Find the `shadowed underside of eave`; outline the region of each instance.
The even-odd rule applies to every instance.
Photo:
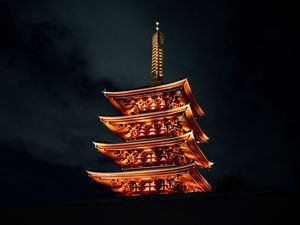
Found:
[[[211,191],[211,186],[198,171],[194,163],[182,166],[162,167],[155,167],[144,169],[130,171],[114,172],[107,173],[105,172],[97,172],[87,171],[90,177],[96,181],[108,187],[121,195],[135,195],[152,194],[156,193],[160,194],[177,193],[204,192]]]
[[[104,94],[115,107],[119,110],[125,115],[132,114],[132,111],[128,109],[128,105],[124,106],[124,105],[120,103],[120,100],[140,99],[146,96],[150,97],[154,97],[167,92],[173,93],[171,92],[177,91],[182,92],[182,97],[185,99],[180,103],[181,107],[183,105],[190,104],[195,117],[202,117],[205,115],[203,111],[197,102],[192,94],[191,88],[187,79],[184,79],[179,81],[167,84],[151,87],[143,88],[132,90],[111,92],[107,91],[103,91]]]
[[[195,141],[194,136],[192,131],[177,137],[171,137],[147,139],[121,143],[100,143],[94,142],[95,148],[102,153],[108,157],[112,158],[115,162],[117,164],[121,166],[125,169],[130,168],[145,166],[160,165],[171,165],[176,164],[181,165],[189,163],[195,161],[196,165],[201,168],[210,168],[214,164],[207,159]]]
[[[147,138],[167,136],[179,136],[185,133],[192,131],[194,132],[195,138],[198,143],[205,143],[209,139],[200,128],[197,123],[193,116],[193,114],[189,104],[178,108],[161,111],[134,115],[128,116],[117,116],[115,117],[99,116],[100,120],[113,132],[117,134],[121,139],[128,141],[136,140],[142,138]],[[144,130],[148,130],[152,129],[152,133],[148,131],[149,135],[144,135]],[[139,131],[143,128],[143,136],[139,136]],[[164,131],[161,130],[163,127]]]

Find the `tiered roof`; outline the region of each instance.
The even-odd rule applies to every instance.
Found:
[[[194,118],[189,104],[182,106],[177,108],[166,110],[126,116],[111,117],[99,116],[100,120],[113,132],[117,134],[121,138],[126,141],[139,139],[140,138],[145,138],[161,136],[179,136],[192,130],[194,131],[195,138],[198,143],[203,143],[207,142],[209,138],[205,135],[198,125]],[[141,136],[141,129],[145,130],[144,135]],[[150,129],[152,129],[152,134]]]
[[[192,94],[190,85],[187,78],[171,83],[162,85],[131,90],[125,91],[119,91],[113,92],[103,91],[104,94],[115,107],[119,110],[125,115],[130,115],[152,111],[172,109],[185,105],[189,103],[193,112],[195,118],[199,117],[203,117],[205,115],[203,111],[200,107]],[[151,109],[143,110],[141,104],[146,102],[150,103],[151,100],[156,100],[158,106],[152,110]],[[160,105],[159,101],[163,99],[167,99],[164,103]]]
[[[87,171],[90,177],[96,181],[110,188],[115,192],[127,196],[146,194],[152,194],[156,193],[163,194],[176,193],[199,192],[206,192],[211,191],[211,186],[198,171],[194,163],[193,163],[182,166],[158,167],[147,168],[139,170],[125,171],[119,172],[103,173]]]
[[[211,162],[209,162],[197,144],[194,138],[193,131],[187,133],[180,136],[174,137],[157,138],[140,140],[128,142],[120,143],[100,143],[94,142],[95,148],[105,155],[113,159],[115,163],[123,167],[124,169],[144,166],[159,165],[172,165],[176,163],[178,165],[184,165],[194,161],[196,165],[200,168],[210,168],[214,164]]]
[[[152,86],[133,90],[112,92],[104,91],[103,93],[116,108],[120,110],[123,116],[99,116],[100,121],[111,131],[116,134],[125,142],[121,143],[102,143],[94,142],[95,148],[100,152],[112,159],[118,165],[122,166],[123,172],[97,172],[87,171],[90,177],[121,195],[131,195],[198,192],[210,191],[212,186],[204,179],[197,168],[211,168],[212,164],[205,156],[197,144],[206,143],[209,139],[200,128],[194,117],[203,117],[204,113],[193,96],[187,79],[167,84],[162,84],[163,68],[163,36],[157,27],[156,32],[153,36],[152,67],[151,73],[154,79]]]

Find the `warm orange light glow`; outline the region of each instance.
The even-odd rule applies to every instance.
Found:
[[[103,93],[116,108],[122,112],[123,116],[99,116],[100,120],[111,131],[126,142],[113,144],[93,142],[97,150],[113,160],[118,165],[122,166],[123,172],[97,172],[87,171],[90,177],[96,181],[108,187],[113,191],[121,195],[130,196],[154,194],[201,192],[211,191],[211,186],[201,175],[197,168],[211,168],[212,164],[205,156],[198,145],[207,142],[208,138],[200,128],[194,117],[203,117],[204,113],[193,96],[187,79],[168,84],[163,84],[162,76],[164,75],[163,58],[163,47],[164,39],[157,22],[156,32],[153,36],[152,41],[153,46],[151,72],[154,79],[150,87],[126,91],[110,92],[104,91]]]
[[[126,196],[130,195],[132,196],[136,195],[155,194],[183,193],[194,192],[204,192],[211,191],[211,187],[209,183],[203,178],[197,170],[194,164],[187,164],[189,165],[158,168],[146,169],[135,171],[128,171],[108,173],[99,173],[95,172],[87,171],[90,177],[91,177],[96,181],[112,189],[113,191]]]
[[[190,132],[185,134],[178,137],[169,138],[151,139],[139,141],[135,141],[116,144],[98,143],[94,143],[96,148],[105,155],[113,159],[115,163],[125,168],[141,167],[146,166],[169,165],[184,165],[191,162],[195,161],[196,165],[201,168],[211,168],[213,163],[209,162],[201,150],[196,143],[192,132]]]
[[[211,187],[195,168],[194,164],[202,168],[210,168],[214,164],[209,162],[196,143],[206,143],[208,138],[202,131],[193,117],[193,113],[189,104],[167,110],[159,111],[158,105],[164,105],[160,98],[147,97],[145,100],[141,99],[137,101],[139,110],[146,111],[152,108],[156,107],[156,111],[133,115],[113,117],[99,116],[100,119],[110,130],[128,142],[115,144],[94,143],[96,148],[101,152],[115,161],[115,163],[123,167],[126,171],[118,173],[99,173],[89,172],[90,176],[95,180],[109,187],[114,191],[123,195],[137,195],[157,193],[165,194],[168,193],[178,193],[210,191]],[[172,171],[173,175],[165,173]],[[137,171],[133,170],[136,168],[140,169]]]
[[[146,112],[159,110],[170,109],[176,108],[190,103],[192,111],[196,117],[203,117],[204,113],[196,101],[192,94],[190,86],[187,79],[185,79],[172,83],[158,86],[139,89],[127,91],[111,92],[105,91],[103,93],[115,107],[119,109],[124,115],[131,115]]]
[[[166,136],[164,135],[173,136],[179,136],[193,130],[197,142],[201,143],[205,143],[209,139],[202,131],[193,117],[191,109],[189,105],[186,105],[181,107],[169,110],[140,114],[129,116],[114,117],[110,117],[100,116],[100,120],[113,132],[120,136],[123,139],[128,141],[131,140],[135,140],[141,138],[149,137]],[[139,133],[142,128],[142,135]]]

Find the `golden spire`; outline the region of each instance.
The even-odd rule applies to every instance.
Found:
[[[153,36],[152,39],[152,56],[151,75],[153,76],[155,84],[156,82],[160,83],[162,82],[162,78],[164,75],[164,71],[163,52],[163,48],[164,38],[163,34],[159,31],[159,22],[156,22],[156,31]]]

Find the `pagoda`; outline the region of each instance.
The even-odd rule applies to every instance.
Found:
[[[120,143],[102,143],[94,142],[95,148],[100,152],[113,160],[118,165],[122,167],[122,172],[98,172],[86,171],[91,178],[121,195],[128,196],[133,196],[151,194],[158,194],[204,192],[211,191],[211,186],[200,173],[200,169],[211,168],[213,164],[205,156],[198,144],[206,143],[209,139],[200,128],[195,119],[203,117],[204,113],[192,95],[191,88],[187,79],[183,79],[169,84],[164,84],[162,79],[164,75],[163,54],[164,37],[159,28],[160,23],[156,22],[156,31],[152,38],[152,58],[151,73],[154,79],[147,87],[133,90],[112,92],[103,91],[108,100],[124,115],[120,116],[99,116],[100,121],[111,131],[119,136],[124,141]]]

